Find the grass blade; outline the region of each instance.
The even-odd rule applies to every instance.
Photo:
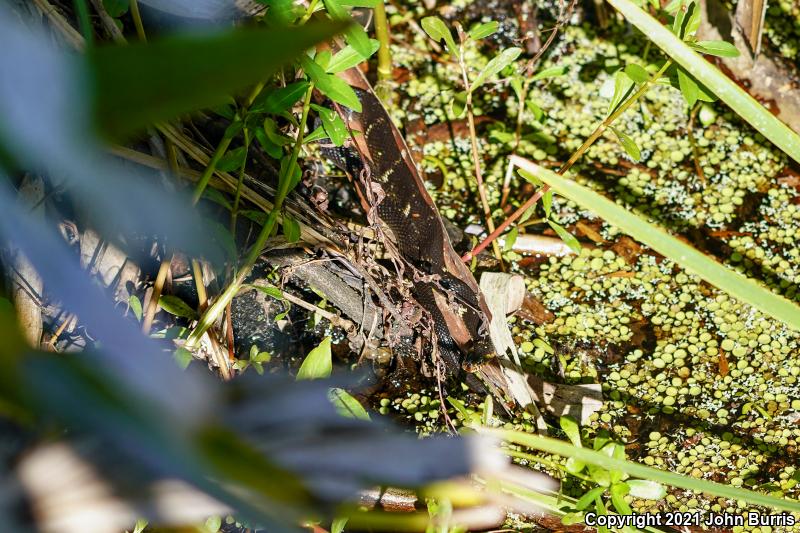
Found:
[[[609,200],[600,194],[518,156],[512,156],[511,160],[514,165],[534,175],[563,196],[592,211],[608,222],[618,227],[631,236],[715,286],[740,300],[749,304],[766,314],[786,324],[796,330],[800,330],[800,308],[788,300],[759,285],[754,281],[724,266],[687,244],[669,234],[664,230]]]
[[[719,70],[704,59],[689,46],[679,39],[659,22],[634,4],[631,0],[608,0],[627,20],[641,31],[654,43],[751,125],[795,161],[800,162],[800,136],[783,123]]]
[[[512,430],[481,429],[481,433],[486,433],[513,443],[549,453],[577,459],[588,464],[609,470],[620,470],[634,477],[650,480],[674,487],[705,493],[734,500],[742,500],[752,504],[790,512],[800,512],[800,501],[789,499],[782,499],[748,490],[660,470],[626,460],[614,458],[602,452],[576,447],[569,443],[551,438]]]

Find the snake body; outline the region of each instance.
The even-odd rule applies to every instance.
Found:
[[[349,129],[355,133],[349,147],[322,149],[328,158],[351,176],[362,200],[362,207],[388,231],[384,231],[404,261],[413,267],[406,275],[412,277],[414,297],[432,318],[439,352],[451,372],[461,368],[470,368],[495,353],[488,335],[489,311],[472,274],[453,249],[438,210],[427,192],[404,140],[384,107],[361,72],[356,69],[351,69],[339,75],[354,88],[363,107],[360,113],[349,111],[340,113]]]

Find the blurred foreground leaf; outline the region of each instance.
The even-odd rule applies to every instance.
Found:
[[[89,70],[94,99],[94,121],[101,134],[114,139],[124,138],[155,122],[171,119],[183,113],[224,103],[227,97],[263,80],[307,49],[342,31],[347,25],[340,22],[311,23],[298,28],[278,28],[242,29],[205,35],[188,35],[172,37],[148,43],[97,47],[89,52]]]

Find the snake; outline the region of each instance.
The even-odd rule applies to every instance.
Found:
[[[427,190],[403,137],[384,106],[361,71],[352,67],[337,75],[353,88],[361,104],[361,112],[335,107],[351,134],[350,140],[340,147],[327,145],[320,151],[336,166],[348,175],[355,186],[363,208],[371,222],[379,225],[385,238],[411,268],[405,270],[413,296],[432,319],[436,345],[450,375],[463,370],[470,371],[494,356],[495,352],[489,333],[490,314],[483,296],[470,270],[454,250],[438,210]]]

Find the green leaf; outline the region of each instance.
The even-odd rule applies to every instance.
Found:
[[[466,109],[466,105],[467,95],[465,91],[460,91],[454,95],[450,103],[450,110],[453,116],[457,118],[462,117],[465,113]]]
[[[583,461],[578,460],[574,458],[568,458],[565,467],[568,473],[574,474],[576,475],[583,471],[586,465]]]
[[[542,199],[542,205],[545,213],[545,217],[549,219],[551,215],[552,210],[553,194],[551,190],[549,190],[543,194]]]
[[[327,134],[322,126],[320,126],[309,134],[304,137],[304,143],[307,143],[316,141],[327,138]]]
[[[172,119],[182,114],[226,103],[229,97],[268,77],[310,47],[333,36],[346,26],[341,23],[308,23],[301,27],[244,28],[201,35],[197,33],[120,45],[90,47],[86,57],[90,79],[89,86],[93,101],[93,121],[102,134],[113,139],[125,138],[156,122]]]
[[[585,518],[584,513],[581,512],[565,513],[561,518],[561,523],[568,526],[577,524],[581,524],[585,522]]]
[[[796,330],[800,330],[800,308],[795,304],[763,287],[739,273],[725,267],[696,249],[669,234],[661,228],[644,220],[626,208],[618,205],[594,191],[530,162],[525,162],[526,168],[551,186],[560,194],[593,212],[639,241],[715,286],[742,301],[747,303]]]
[[[578,499],[574,506],[576,510],[582,511],[589,507],[595,500],[596,498],[601,496],[605,491],[605,487],[596,487],[585,493],[582,497]]]
[[[686,13],[683,8],[683,0],[678,4],[678,8],[675,12],[672,27],[672,31],[678,38],[682,39],[684,35],[683,32],[683,24]]]
[[[256,101],[251,108],[251,112],[262,112],[272,114],[279,114],[288,110],[304,96],[310,84],[305,80],[300,80],[270,92],[262,99]]]
[[[324,0],[325,7],[333,19],[350,23],[345,30],[345,36],[348,43],[365,59],[369,57],[370,53],[370,46],[369,39],[363,27],[353,21],[347,12],[341,4],[339,0]]]
[[[636,83],[645,83],[650,79],[650,75],[647,70],[639,65],[635,64],[627,64],[624,70],[628,77]]]
[[[699,92],[699,88],[692,78],[682,69],[678,68],[677,73],[679,84],[679,88],[690,109],[693,108],[698,98]]]
[[[265,134],[271,143],[281,147],[294,143],[294,139],[282,134],[276,121],[270,117],[265,117],[263,123],[263,129]]]
[[[439,18],[435,16],[430,16],[422,19],[420,23],[423,29],[428,35],[432,39],[437,42],[444,40],[448,50],[452,55],[456,55],[458,50],[450,30],[444,22]]]
[[[232,209],[232,205],[225,196],[225,195],[218,190],[212,187],[207,187],[203,192],[203,198],[211,201],[221,206],[230,211]]]
[[[638,479],[633,479],[627,481],[630,490],[630,494],[634,497],[642,499],[653,500],[655,501],[660,500],[666,496],[667,492],[663,485],[654,481]]]
[[[575,237],[559,224],[551,220],[547,221],[550,226],[557,234],[566,245],[573,251],[577,254],[579,254],[581,249],[580,243]]]
[[[186,369],[192,361],[193,357],[191,352],[185,348],[181,347],[173,352],[173,358],[178,365],[182,369]]]
[[[361,104],[354,90],[343,80],[333,75],[328,73],[313,61],[307,57],[301,57],[301,64],[303,69],[322,93],[332,100],[358,112],[362,109]]]
[[[567,71],[567,68],[564,66],[554,66],[538,71],[533,77],[532,75],[531,81],[538,81],[543,79],[547,79],[564,75]]]
[[[223,135],[224,139],[232,139],[238,135],[238,133],[242,131],[244,127],[244,123],[241,120],[235,119],[226,129]]]
[[[143,311],[141,302],[137,296],[132,294],[129,298],[128,301],[129,306],[137,321],[142,321]]]
[[[512,47],[503,50],[495,57],[490,60],[484,68],[480,71],[475,80],[471,82],[469,91],[473,91],[487,80],[501,71],[519,57],[522,51],[521,48]]]
[[[370,416],[358,400],[357,400],[345,390],[340,388],[331,388],[329,392],[329,397],[339,413],[344,417],[365,420],[370,420]]]
[[[301,236],[301,229],[299,223],[295,219],[284,213],[282,223],[283,233],[287,241],[288,242],[293,243],[299,241]]]
[[[217,170],[225,172],[229,172],[237,170],[244,164],[247,154],[247,148],[243,146],[228,151],[217,163]]]
[[[349,45],[344,48],[335,54],[325,68],[326,72],[333,74],[344,71],[348,69],[356,66],[365,59],[351,46]],[[370,39],[370,52],[367,57],[372,56],[380,47],[379,41],[374,39]]]
[[[321,67],[327,71],[329,65],[332,58],[332,53],[330,49],[326,49],[318,52],[314,57],[314,61]],[[361,55],[354,51],[352,52],[360,59]],[[352,49],[352,47],[348,45],[349,48]]]
[[[520,176],[533,185],[538,188],[543,186],[544,184],[540,179],[529,172],[523,169],[517,169]]]
[[[609,115],[614,112],[625,99],[633,87],[634,84],[632,79],[622,70],[618,70],[615,74],[614,85],[614,92],[611,100],[609,104],[608,113]]]
[[[258,352],[256,355],[251,357],[250,360],[254,363],[266,363],[271,361],[272,355],[268,352]]]
[[[477,40],[482,39],[489,36],[493,34],[499,29],[499,24],[496,20],[476,25],[468,32],[471,39]]]
[[[238,256],[238,252],[235,240],[230,230],[230,228],[215,220],[208,221],[208,225],[212,231],[213,241],[220,246],[230,260],[236,260]]]
[[[691,2],[687,8],[687,14],[686,21],[684,25],[684,33],[683,37],[685,41],[688,37],[693,37],[699,28],[701,21],[701,15],[698,3],[696,2]]]
[[[347,128],[343,120],[335,111],[312,103],[312,107],[318,112],[322,122],[324,130],[332,142],[336,146],[342,146],[349,135]]]
[[[268,217],[268,214],[262,211],[254,210],[240,210],[239,214],[258,224],[262,226],[265,224]]]
[[[508,251],[512,250],[515,243],[518,237],[518,227],[515,227],[506,234],[504,241],[503,250]]]
[[[193,319],[197,318],[197,314],[195,310],[178,297],[173,295],[161,295],[159,299],[159,304],[162,309],[175,316]]]
[[[628,503],[625,501],[624,496],[628,494],[630,490],[627,484],[623,482],[624,483],[615,483],[611,486],[609,491],[613,505],[617,512],[622,515],[631,515],[632,511]]]
[[[255,289],[276,299],[283,301],[284,297],[283,292],[278,288],[274,286],[258,285],[250,285]]]
[[[534,119],[540,122],[543,116],[543,111],[533,99],[529,98],[526,102],[526,106],[530,112],[534,115]],[[541,133],[540,131],[536,133]]]
[[[691,44],[691,46],[702,53],[720,57],[738,57],[740,54],[739,50],[731,43],[724,41],[714,40],[712,41],[699,41]]]
[[[316,379],[320,379],[329,377],[332,371],[331,337],[325,337],[320,344],[307,355],[298,371],[296,380]]]
[[[656,20],[628,0],[608,0],[612,5],[623,14],[627,20],[645,34],[652,41],[684,68],[697,81],[704,86],[713,94],[719,97],[734,111],[794,160],[800,162],[800,136],[783,123],[734,82],[692,50],[689,45],[679,40]]]
[[[346,523],[348,522],[348,517],[341,517],[339,518],[335,518],[332,522],[330,530],[330,533],[344,533]],[[377,1],[383,1],[379,0]]]
[[[559,420],[560,426],[574,446],[582,447],[579,425],[575,419],[569,416],[561,416]]]
[[[119,18],[127,12],[129,8],[129,0],[103,0],[103,4],[107,12],[111,17],[115,18]]]
[[[633,161],[638,162],[641,158],[641,154],[639,149],[634,140],[629,136],[613,126],[611,129],[617,137],[620,143],[625,151]]]

